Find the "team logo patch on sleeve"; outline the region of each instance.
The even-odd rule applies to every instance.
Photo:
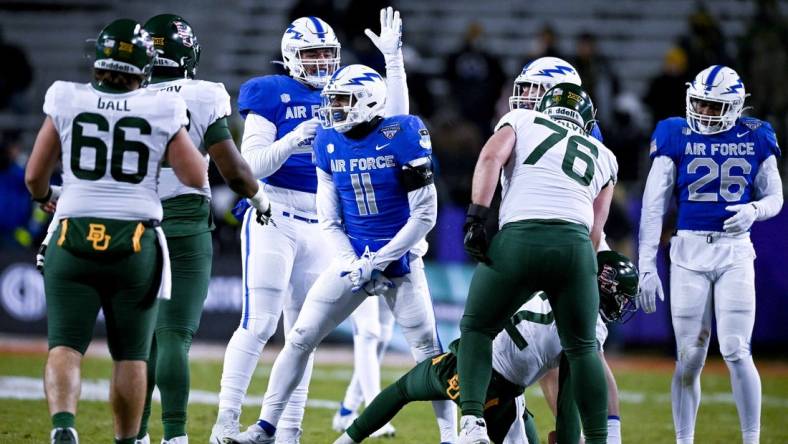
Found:
[[[289,103],[291,100],[290,94],[284,93],[280,95],[280,99],[282,103]]]
[[[387,139],[391,140],[396,134],[400,129],[400,127],[399,123],[394,123],[396,124],[387,125],[380,129],[380,131]]]
[[[422,148],[427,149],[431,149],[431,141],[429,133],[427,129],[423,128],[418,131],[420,138],[419,144]]]
[[[761,126],[762,126],[762,122],[761,121],[751,120],[743,120],[744,125],[751,129],[751,130],[755,130]]]

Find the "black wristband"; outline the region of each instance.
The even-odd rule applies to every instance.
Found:
[[[51,186],[48,189],[47,193],[44,197],[40,198],[35,198],[31,196],[32,200],[38,203],[43,204],[47,203],[51,199],[53,192],[53,190]]]
[[[488,207],[483,206],[471,203],[469,206],[466,214],[466,218],[470,218],[481,221],[486,221],[488,215],[490,210]]]

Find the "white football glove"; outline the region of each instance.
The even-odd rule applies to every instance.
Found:
[[[664,293],[660,279],[656,271],[641,272],[639,279],[639,285],[638,294],[636,300],[636,306],[641,309],[646,313],[652,313],[656,311],[656,297],[658,296],[661,301],[664,301]]]
[[[758,209],[754,203],[749,203],[747,204],[743,204],[727,206],[724,210],[736,213],[734,215],[724,221],[723,228],[726,233],[733,234],[745,233],[752,225],[757,218],[758,214]]]
[[[272,211],[270,202],[265,193],[262,184],[258,182],[259,187],[257,193],[253,196],[247,199],[250,205],[256,209],[256,221],[262,225],[272,224],[273,226],[277,226],[272,219]]]
[[[389,289],[394,287],[393,282],[384,276],[380,270],[375,269],[373,264],[374,254],[366,253],[358,259],[350,264],[340,272],[340,277],[348,277],[352,285],[351,289],[354,294],[362,289],[369,295],[378,295],[382,294]]]
[[[302,149],[310,150],[316,133],[317,128],[320,124],[318,118],[314,118],[302,122],[286,135],[284,137],[291,148],[295,150]]]
[[[402,45],[401,36],[402,38],[402,21],[400,17],[400,13],[390,6],[380,10],[380,20],[381,28],[380,35],[376,35],[373,31],[367,28],[364,32],[368,37],[384,56],[392,56],[397,55]]]

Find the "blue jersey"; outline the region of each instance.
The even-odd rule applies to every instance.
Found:
[[[590,136],[596,139],[601,142],[604,142],[601,130],[597,124],[595,123],[590,134]]]
[[[402,182],[403,165],[420,158],[431,158],[431,143],[428,131],[419,117],[407,115],[387,117],[367,136],[357,141],[333,130],[318,129],[313,147],[315,152],[317,167],[331,175],[339,198],[345,230],[357,255],[362,255],[367,248],[373,252],[385,245],[406,223],[410,215],[407,191]],[[401,276],[408,271],[406,254],[400,261],[401,271],[391,270],[398,262],[386,269],[386,274],[391,277]]]
[[[761,164],[771,155],[780,156],[780,151],[774,131],[769,123],[753,118],[740,118],[730,130],[717,134],[703,135],[692,132],[684,118],[674,117],[659,122],[652,136],[650,154],[652,159],[657,156],[667,156],[674,162],[676,169],[676,180],[674,192],[678,202],[677,229],[723,232],[723,222],[734,214],[724,208],[729,205],[744,204],[753,200],[754,182]]]
[[[277,128],[276,140],[280,139],[301,123],[316,116],[321,102],[320,89],[314,89],[288,76],[280,75],[269,75],[251,79],[241,85],[238,100],[238,106],[241,116],[245,118],[249,112],[253,112],[272,122]],[[293,153],[276,172],[261,180],[273,186],[316,194],[317,180],[311,153]]]

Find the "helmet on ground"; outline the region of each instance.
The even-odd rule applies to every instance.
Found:
[[[602,251],[597,254],[598,270],[598,284],[600,300],[599,312],[604,322],[627,322],[636,311],[634,302],[638,289],[638,270],[628,257],[614,251]]]

